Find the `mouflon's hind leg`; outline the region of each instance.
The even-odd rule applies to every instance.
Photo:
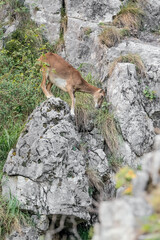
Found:
[[[43,78],[41,84],[41,86],[42,90],[47,98],[53,97],[52,96],[48,91],[46,87],[46,81],[48,76],[47,75],[46,69],[42,69],[42,74]]]
[[[49,94],[53,96],[52,91],[51,93],[51,88],[53,84],[54,83],[48,82],[47,87],[46,85],[47,90],[49,93]]]

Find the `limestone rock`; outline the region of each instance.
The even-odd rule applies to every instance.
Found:
[[[127,141],[128,145],[131,149],[131,154],[132,152],[140,157],[143,153],[149,151],[153,143],[154,136],[153,129],[153,125],[151,120],[146,113],[140,101],[139,88],[137,78],[136,70],[134,64],[124,63],[119,63],[115,69],[112,75],[108,80],[107,87],[107,91],[108,99],[111,104],[114,115],[118,122],[121,130],[122,135],[125,141]],[[132,154],[130,158],[132,159]]]
[[[157,30],[158,30],[160,23],[160,13],[159,15],[160,9],[160,2],[155,0],[145,0],[144,2],[144,0],[140,2],[141,5],[144,11],[145,27],[146,28],[148,29],[149,28],[154,31]]]
[[[150,215],[152,211],[151,207],[146,203],[144,199],[138,198],[132,198],[126,197],[126,198],[114,200],[107,202],[102,202],[100,205],[99,213],[99,217],[100,223],[95,224],[95,233],[93,239],[94,240],[104,240],[109,239],[120,240],[118,239],[125,240],[133,240],[136,238],[137,234],[137,223],[136,218],[138,217],[142,217]]]
[[[6,163],[4,167],[4,172],[9,175],[3,177],[3,195],[12,195],[17,197],[21,204],[21,208],[43,215],[61,214],[69,216],[72,215],[84,220],[90,220],[88,209],[92,202],[92,198],[89,194],[89,181],[86,173],[86,169],[96,169],[97,180],[105,175],[108,168],[108,164],[107,159],[102,149],[102,144],[96,147],[91,145],[88,142],[89,153],[82,150],[80,134],[76,130],[75,124],[70,118],[68,105],[60,99],[53,97],[43,103],[33,111],[17,143],[16,148],[11,150],[8,156]]]
[[[112,21],[112,17],[117,14],[117,13],[120,9],[121,2],[120,0],[116,0],[112,1],[110,0],[106,2],[105,0],[97,0],[99,1],[92,0],[88,2],[89,1],[77,0],[68,0],[66,1],[66,5],[67,13],[68,17],[73,18],[81,19],[85,21],[87,20],[92,21],[96,21],[96,22],[100,21],[105,22],[110,22]]]
[[[20,232],[15,231],[10,234],[11,235],[4,240],[40,240],[45,238],[40,238],[39,234],[38,233],[34,228],[30,227],[22,227]]]
[[[60,30],[61,10],[62,7],[61,0],[56,0],[52,1],[46,0],[37,0],[39,1],[31,0],[25,0],[25,5],[29,6],[31,17],[32,21],[33,20],[43,29],[45,37],[52,43],[59,39]]]

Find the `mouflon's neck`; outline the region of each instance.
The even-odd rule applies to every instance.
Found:
[[[84,92],[94,95],[96,91],[97,93],[97,91],[101,89],[99,88],[98,88],[90,84],[83,79],[83,85],[82,83],[80,91],[83,92]]]

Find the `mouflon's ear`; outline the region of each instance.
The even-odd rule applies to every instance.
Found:
[[[100,93],[104,92],[104,90],[102,89],[100,89],[99,92]]]

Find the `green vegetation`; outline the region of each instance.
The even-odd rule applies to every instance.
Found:
[[[141,28],[142,24],[143,11],[142,10],[138,4],[138,2],[133,0],[129,0],[121,7],[120,11],[115,17],[112,23],[108,25],[102,22],[99,23],[99,26],[103,28],[102,32],[99,36],[100,42],[110,48],[111,47],[115,46],[115,44],[120,42],[120,40],[127,36],[136,35],[138,30]]]
[[[132,193],[132,179],[136,177],[136,175],[133,169],[130,168],[126,166],[126,167],[121,168],[119,171],[116,175],[116,187],[117,189],[121,187],[125,187],[124,192],[122,193],[127,194],[128,194],[128,195]]]
[[[20,28],[13,33],[11,39],[7,41],[5,49],[0,51],[0,99],[1,99],[0,106],[0,118],[1,122],[0,131],[0,163],[4,162],[6,158],[8,151],[15,143],[20,132],[22,128],[23,124],[27,117],[32,111],[44,98],[40,88],[40,83],[41,75],[37,65],[35,65],[36,61],[40,54],[48,48],[48,44],[44,42],[40,33],[40,29],[35,26],[32,22],[28,22],[23,28],[24,29]]]
[[[102,105],[102,107],[101,111],[98,111],[97,116],[95,120],[97,126],[100,130],[100,131],[104,137],[107,144],[111,152],[114,154],[118,147],[118,131],[117,131],[115,122],[114,117],[109,111],[108,109],[108,105],[105,101]]]
[[[3,0],[3,1],[1,0],[0,2],[0,6],[2,6],[6,4],[8,4],[9,8],[8,13],[9,13],[9,17],[11,22],[16,18],[19,18],[24,20],[24,19],[28,17],[29,8],[28,10],[28,8],[24,6],[23,1],[15,0]]]
[[[116,172],[121,168],[123,163],[123,159],[120,157],[115,156],[115,154],[111,154],[113,155],[109,156],[108,160],[109,166],[112,170],[114,172]]]
[[[82,223],[78,225],[77,228],[79,234],[82,240],[91,240],[93,237],[94,231],[93,227],[89,226],[85,223]]]
[[[154,91],[148,88],[150,87],[146,86],[144,91],[143,92],[144,96],[150,100],[153,101],[155,98],[156,100],[156,95],[155,91]]]
[[[86,27],[82,30],[84,30],[84,34],[88,36],[92,33],[92,29],[88,27]]]
[[[143,76],[145,75],[145,68],[143,63],[139,55],[137,54],[133,54],[129,53],[131,54],[124,55],[117,58],[111,63],[110,62],[109,69],[109,76],[111,76],[113,71],[114,71],[114,69],[118,62],[119,63],[125,63],[129,62],[130,63],[135,64],[138,75],[139,74]]]
[[[42,78],[39,66],[37,63],[37,59],[44,53],[50,51],[55,52],[63,42],[64,25],[68,24],[63,9],[61,14],[64,18],[61,24],[62,28],[59,40],[54,46],[51,46],[44,38],[41,32],[41,27],[37,27],[29,18],[27,14],[27,9],[16,0],[13,1],[7,0],[3,2],[10,4],[11,13],[10,20],[11,22],[17,13],[22,20],[20,26],[12,35],[5,40],[5,47],[0,52],[0,104],[0,119],[1,123],[0,128],[0,176],[2,176],[2,169],[10,149],[14,147],[28,117],[35,108],[39,104],[46,99],[40,87],[41,79]],[[98,111],[94,109],[93,99],[91,95],[81,93],[77,93],[76,100],[76,112],[77,124],[84,123],[90,115],[94,116],[96,125],[103,133],[107,143],[111,151],[115,150],[117,146],[117,131],[115,125],[113,116],[109,113],[107,104],[103,102],[102,109]],[[1,217],[0,224],[0,239],[4,239],[4,235],[15,229],[20,230],[20,223],[25,223],[26,215],[19,210],[20,206],[17,200],[11,196],[9,201],[3,198],[0,191],[0,213]],[[53,86],[52,90],[54,97],[59,97],[70,104],[70,96],[55,86]],[[91,84],[96,85],[90,73],[84,78]],[[82,232],[82,235],[86,234],[87,237],[83,237],[83,239],[91,239],[92,231],[87,229],[87,233]],[[95,187],[100,188],[102,180],[92,177],[92,181],[96,179]],[[91,29],[86,29],[86,35],[91,34]],[[3,32],[0,32],[0,37],[3,37]]]
[[[30,223],[31,225],[31,220],[29,215],[28,214],[21,211],[20,210],[20,205],[16,198],[12,197],[11,196],[9,201],[5,199],[3,198],[5,197],[0,196],[0,238],[1,240],[5,239],[5,235],[8,234],[14,229],[20,232],[21,231],[20,224],[27,225],[25,224]]]
[[[160,201],[159,197],[160,191],[160,186],[157,186],[156,188],[152,186],[152,189],[151,186],[147,186],[150,188],[148,190],[150,194],[148,198],[149,202],[152,206],[154,210],[154,214],[144,219],[143,219],[142,223],[143,222],[142,228],[141,230],[143,234],[150,234],[151,236],[151,238],[149,239],[156,240],[160,239]]]

